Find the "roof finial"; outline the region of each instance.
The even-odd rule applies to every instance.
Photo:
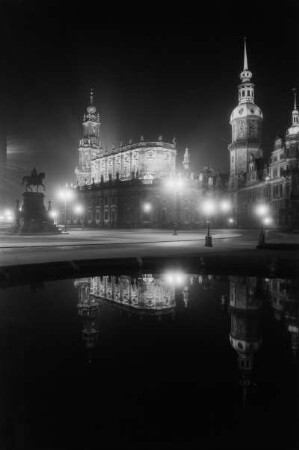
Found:
[[[90,105],[93,105],[94,95],[93,88],[91,88],[90,91]]]
[[[294,96],[294,110],[298,109],[297,108],[297,88],[293,88]]]
[[[244,62],[243,71],[247,71],[248,69],[247,51],[246,46],[246,37],[244,37]]]

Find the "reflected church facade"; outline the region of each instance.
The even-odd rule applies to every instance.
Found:
[[[135,314],[141,317],[169,317],[173,319],[182,309],[191,312],[195,304],[200,301],[200,293],[209,290],[213,291],[219,282],[216,276],[204,274],[195,274],[189,275],[174,272],[163,274],[140,273],[133,276],[126,275],[112,276],[105,275],[78,279],[74,282],[78,295],[77,309],[82,322],[82,340],[89,354],[93,351],[99,342],[101,310],[105,305],[131,314]],[[265,304],[269,302],[273,311],[274,319],[283,322],[288,334],[289,347],[296,359],[298,354],[299,342],[299,304],[298,297],[299,287],[296,280],[273,278],[262,279],[254,277],[247,277],[229,276],[228,281],[228,295],[222,295],[221,304],[230,320],[230,329],[228,338],[231,346],[237,355],[237,362],[244,403],[251,388],[255,383],[255,356],[262,347],[262,311]]]

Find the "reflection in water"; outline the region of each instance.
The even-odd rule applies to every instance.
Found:
[[[98,340],[99,329],[98,327],[99,303],[99,299],[91,295],[90,294],[90,285],[89,278],[83,278],[75,281],[75,285],[78,289],[79,302],[77,306],[79,315],[83,318],[82,336],[83,342],[84,342],[89,354],[89,362],[92,358],[91,353],[95,346]]]
[[[1,367],[0,386],[2,415],[0,422],[4,443],[0,448],[43,448],[45,436],[49,439],[48,448],[97,448],[99,436],[106,442],[112,441],[111,448],[130,448],[140,441],[148,443],[148,447],[162,441],[177,448],[183,448],[185,442],[192,442],[196,448],[244,448],[293,448],[296,425],[296,362],[293,357],[298,353],[299,315],[298,284],[297,280],[194,274],[173,271],[163,274],[137,273],[133,275],[88,277],[75,280],[75,297],[73,279],[44,284],[44,289],[16,288],[1,290],[0,328],[3,338],[0,342]],[[96,414],[81,414],[100,405]],[[52,435],[57,428],[57,436]]]
[[[298,285],[298,281],[287,279],[275,278],[277,279],[265,279],[265,284],[267,292],[270,298],[272,307],[274,310],[274,315],[277,320],[284,320],[287,331],[291,334],[291,346],[295,359],[298,352],[299,342],[299,314]]]
[[[102,276],[77,279],[74,284],[78,291],[79,300],[78,305],[78,311],[83,320],[82,338],[89,352],[89,359],[91,359],[91,349],[93,349],[98,339],[99,329],[99,324],[98,320],[101,301],[106,301],[128,311],[136,312],[141,315],[154,315],[159,318],[163,315],[173,314],[176,305],[175,298],[175,291],[177,286],[181,288],[185,305],[187,306],[189,297],[188,281],[186,275],[177,271],[175,272],[169,272],[162,276],[149,274],[139,274],[135,276],[129,276],[125,275],[117,276]]]
[[[217,285],[217,277],[210,275],[189,275],[176,271],[163,274],[138,274],[134,276],[123,275],[119,276],[102,276],[77,279],[74,283],[78,291],[79,300],[78,305],[78,313],[83,318],[82,337],[89,352],[89,357],[91,361],[91,351],[95,346],[98,340],[99,330],[99,310],[102,302],[108,303],[129,312],[133,312],[139,315],[150,315],[159,318],[163,315],[169,315],[173,317],[180,302],[187,309],[192,308],[191,301],[200,301],[198,287],[204,290],[210,290]],[[291,336],[291,347],[295,357],[298,350],[299,334],[299,317],[298,286],[296,280],[278,279],[262,279],[254,277],[246,277],[230,276],[229,281],[228,295],[221,295],[221,307],[230,316],[230,327],[229,340],[232,348],[236,351],[244,405],[247,398],[249,389],[255,385],[254,378],[254,357],[261,347],[262,343],[261,326],[261,318],[264,299],[269,299],[276,319],[285,321],[286,327]],[[191,298],[194,291],[196,299]]]
[[[243,391],[243,403],[245,403],[247,398],[247,390],[253,383],[252,379],[254,360],[254,355],[259,349],[262,343],[261,332],[261,323],[262,291],[262,281],[255,278],[229,277],[229,311],[231,322],[230,337],[229,337],[231,345],[238,355],[238,365],[241,376],[240,384]]]

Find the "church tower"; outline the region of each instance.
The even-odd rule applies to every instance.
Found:
[[[232,127],[232,140],[228,148],[230,155],[230,174],[231,186],[234,185],[233,181],[238,179],[240,175],[246,173],[250,156],[257,158],[262,157],[261,140],[261,136],[263,115],[261,109],[255,104],[254,91],[254,84],[251,82],[252,74],[248,68],[248,64],[246,44],[246,40],[244,38],[244,57],[243,70],[240,75],[241,82],[238,87],[238,106],[234,108],[230,118],[230,124]]]
[[[84,114],[83,119],[83,137],[79,143],[79,166],[75,170],[75,174],[77,178],[77,182],[80,186],[85,184],[89,184],[92,182],[91,175],[91,160],[100,155],[101,153],[100,130],[100,117],[96,107],[94,104],[94,94],[91,88],[90,95],[90,103],[87,109],[87,113]]]

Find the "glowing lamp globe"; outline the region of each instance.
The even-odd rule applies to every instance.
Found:
[[[257,205],[256,210],[256,214],[261,217],[265,216],[268,212],[269,210],[268,205],[264,204],[259,204],[261,205]]]
[[[54,219],[58,216],[58,215],[57,211],[53,210],[52,209],[49,213],[50,217]]]
[[[82,214],[83,212],[83,207],[80,205],[76,205],[74,209],[75,214]]]
[[[205,215],[209,216],[215,213],[216,209],[216,205],[214,201],[210,199],[211,200],[205,200],[202,205],[202,209]]]
[[[220,208],[222,212],[228,212],[231,208],[231,204],[229,200],[222,200],[220,203]]]
[[[145,212],[147,213],[151,211],[152,207],[150,203],[145,203],[143,207],[144,211]]]
[[[263,220],[263,224],[266,225],[270,225],[273,221],[271,217],[265,217]]]

